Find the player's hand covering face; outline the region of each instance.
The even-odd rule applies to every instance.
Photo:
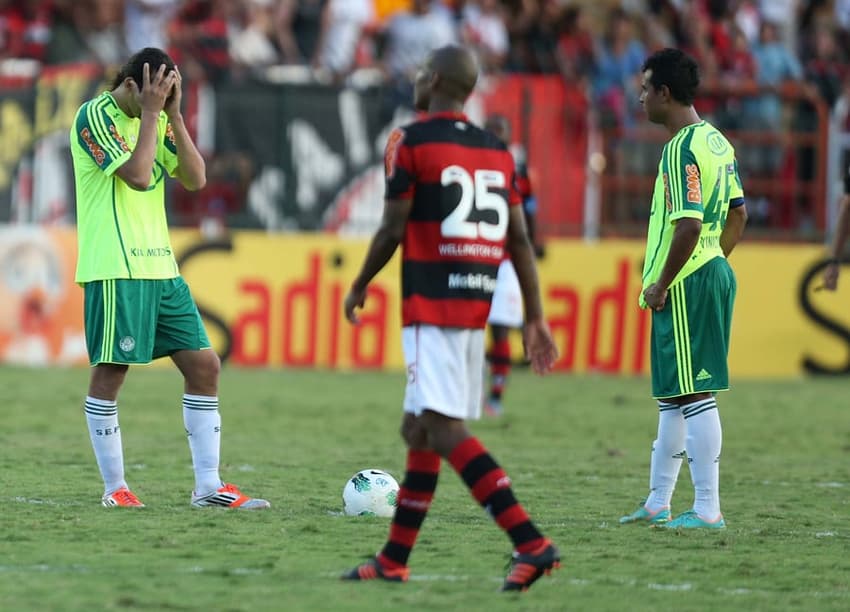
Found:
[[[137,89],[135,82],[131,79],[130,86],[133,95],[142,111],[158,113],[164,108],[166,100],[173,90],[178,75],[174,69],[166,74],[166,65],[162,63],[151,77],[151,66],[146,62],[143,67],[143,82],[141,90]]]

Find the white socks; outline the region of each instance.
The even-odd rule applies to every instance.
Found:
[[[650,467],[650,493],[645,503],[646,509],[653,513],[669,507],[683,458],[685,447],[685,420],[680,406],[659,400],[659,418],[657,439],[653,442]]]
[[[195,485],[194,494],[203,495],[213,492],[222,486],[219,474],[221,418],[218,409],[218,397],[204,396],[184,394],[183,399],[183,417],[191,452],[195,477]]]
[[[124,476],[123,449],[117,414],[117,402],[110,400],[104,400],[87,396],[85,400],[85,413],[91,441],[98,466],[104,482],[104,494],[109,494],[127,485]]]
[[[720,516],[719,479],[719,462],[722,444],[722,431],[716,402],[713,397],[682,406],[687,432],[685,444],[691,476],[695,491],[694,510],[703,520],[714,521]]]

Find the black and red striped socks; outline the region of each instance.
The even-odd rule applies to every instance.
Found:
[[[520,553],[530,553],[540,548],[547,541],[534,525],[525,510],[516,499],[512,491],[510,479],[477,438],[470,436],[458,445],[449,456],[448,460],[469,488],[473,496],[491,515],[499,526],[505,531],[512,541],[515,549]]]
[[[377,559],[384,567],[392,569],[406,566],[407,562],[431,503],[437,484],[441,461],[440,455],[433,451],[409,450],[408,455],[406,472],[398,493],[396,510],[392,522],[388,540]]]
[[[501,399],[507,378],[511,368],[510,343],[508,339],[493,342],[489,356],[491,367],[491,375],[490,398]]]

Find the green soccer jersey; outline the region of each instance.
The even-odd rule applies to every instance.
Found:
[[[653,192],[642,281],[644,289],[658,280],[670,249],[675,221],[688,216],[703,221],[699,240],[691,256],[673,280],[671,287],[717,256],[724,256],[720,244],[720,238],[729,208],[743,202],[743,191],[738,172],[734,149],[727,139],[707,121],[683,127],[664,147]],[[641,291],[639,302],[642,308],[647,307]]]
[[[178,269],[171,246],[165,210],[165,173],[173,176],[178,163],[176,146],[166,114],[161,112],[158,123],[158,143],[152,175],[147,190],[137,192],[115,174],[117,169],[128,160],[138,138],[140,119],[127,117],[108,91],[80,106],[70,134],[76,190],[78,247],[76,283],[112,279],[165,279],[178,277]]]

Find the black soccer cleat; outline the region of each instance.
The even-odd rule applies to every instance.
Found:
[[[366,562],[356,567],[342,575],[340,579],[347,580],[363,581],[372,580],[381,580],[393,582],[407,582],[409,577],[410,570],[406,566],[401,568],[393,569],[384,568],[375,556]]]
[[[521,554],[514,551],[510,563],[510,570],[501,589],[503,591],[525,591],[542,576],[551,574],[552,570],[560,567],[560,552],[548,539],[536,552]]]

